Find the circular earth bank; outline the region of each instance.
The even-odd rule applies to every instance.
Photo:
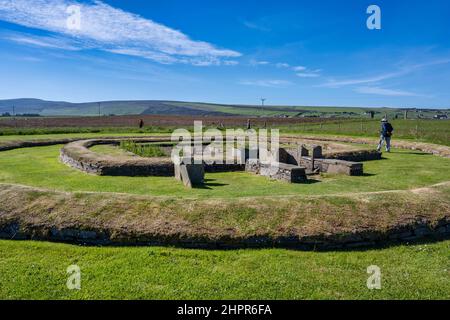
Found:
[[[188,199],[179,199],[175,196],[161,197],[79,192],[71,193],[6,184],[0,186],[0,224],[0,237],[18,239],[36,239],[106,245],[131,244],[152,244],[207,248],[262,247],[288,247],[304,249],[331,249],[375,245],[390,242],[406,242],[426,237],[439,239],[450,237],[450,183],[442,183],[435,186],[403,191],[395,190],[376,192],[355,193],[315,196],[273,196],[240,198]]]

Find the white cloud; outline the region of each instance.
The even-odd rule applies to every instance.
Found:
[[[295,74],[299,77],[306,78],[313,78],[320,77],[320,74],[312,72],[305,72],[303,73],[297,73]]]
[[[287,63],[276,63],[275,66],[279,68],[288,68],[291,66]]]
[[[402,66],[398,71],[385,73],[370,77],[360,78],[353,78],[341,80],[336,80],[332,79],[318,87],[340,88],[339,87],[355,85],[368,84],[373,84],[378,83],[382,81],[407,75],[420,69],[426,68],[426,67],[450,63],[450,59],[438,59],[436,60],[432,60],[424,63],[416,64],[412,65]]]
[[[307,68],[303,66],[296,66],[292,68],[294,69],[292,70],[297,71],[305,71]]]
[[[262,31],[266,32],[271,31],[270,28],[268,28],[264,26],[263,25],[248,21],[243,21],[244,26],[246,26],[248,28],[260,31]]]
[[[5,39],[19,43],[29,45],[47,48],[59,49],[66,50],[75,51],[79,50],[79,48],[71,44],[63,39],[52,37],[42,36],[38,36],[19,34],[11,34],[4,37]]]
[[[238,52],[226,49],[221,49],[207,42],[193,40],[181,32],[137,15],[113,7],[100,1],[96,1],[89,3],[80,3],[69,0],[0,0],[0,19],[6,21],[31,28],[44,30],[53,33],[55,37],[47,37],[46,42],[35,36],[30,36],[21,42],[46,47],[54,47],[51,41],[61,41],[61,36],[65,37],[67,46],[81,49],[94,48],[117,53],[134,55],[164,63],[190,63],[197,65],[221,64],[222,60],[242,56]],[[69,15],[66,11],[70,5],[76,5],[80,7],[81,13],[81,26],[80,30],[67,29],[66,21]],[[18,43],[21,39],[15,39]]]
[[[352,85],[363,84],[373,83],[392,78],[397,77],[405,73],[401,70],[400,72],[388,73],[366,78],[358,78],[341,80],[337,81],[333,79],[324,84],[321,85],[321,87],[325,87],[336,88],[344,86]]]
[[[285,80],[255,80],[253,81],[241,81],[240,84],[245,85],[253,86],[268,87],[282,87],[287,86],[293,84],[289,81]]]
[[[239,62],[234,60],[225,60],[224,59],[223,64],[229,66],[234,66],[239,64]]]
[[[419,96],[421,95],[411,92],[407,91],[397,90],[388,89],[377,87],[360,87],[355,89],[356,92],[366,94],[382,95],[387,96]]]
[[[268,65],[271,63],[267,61],[260,61],[252,59],[251,61],[250,59],[250,65],[255,66],[264,65]]]

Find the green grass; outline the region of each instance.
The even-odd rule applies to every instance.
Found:
[[[142,144],[129,140],[125,141],[121,141],[120,144],[119,148],[125,151],[127,151],[137,155],[141,157],[163,157],[167,156],[165,152],[158,145],[154,144]]]
[[[390,154],[385,154],[386,160],[364,162],[366,176],[354,177],[342,175],[324,175],[320,179],[309,184],[290,184],[278,181],[272,181],[264,177],[243,172],[206,174],[206,188],[200,189],[187,189],[171,177],[114,177],[90,175],[64,165],[58,160],[60,145],[19,149],[0,152],[0,183],[14,183],[67,191],[119,192],[137,194],[184,197],[199,197],[203,198],[216,197],[235,197],[277,195],[315,195],[415,188],[450,180],[450,159],[443,158],[418,152],[402,150],[395,150]]]
[[[118,248],[84,247],[61,244],[26,241],[0,241],[0,299],[450,299],[450,266],[449,261],[450,241],[431,244],[421,244],[363,251],[341,252],[306,252],[275,249],[253,250],[209,251],[154,247],[124,247]],[[68,290],[66,286],[67,277],[66,268],[74,263],[81,268],[81,290]],[[368,275],[366,270],[371,264],[381,267],[381,290],[369,290],[366,285]]]
[[[83,137],[104,136],[134,136],[150,134],[170,134],[176,127],[165,126],[167,127],[145,127],[141,129],[135,128],[115,128],[111,127],[87,128],[0,128],[0,141],[36,138],[42,137],[45,138],[71,136]],[[304,123],[292,125],[283,125],[277,126],[282,134],[306,134],[329,135],[351,136],[374,137],[379,137],[380,124],[379,120],[373,120],[361,119],[351,120],[337,119],[334,121],[325,121],[321,123]],[[412,120],[394,120],[391,121],[395,129],[393,139],[404,139],[425,142],[440,144],[450,146],[450,120],[422,120],[418,119]],[[207,129],[213,127],[205,127]]]
[[[379,120],[351,120],[341,121],[337,120],[332,122],[316,123],[308,123],[289,126],[283,126],[279,129],[281,133],[309,134],[334,135],[372,137],[379,137],[380,125]],[[394,134],[393,139],[405,139],[433,143],[450,146],[450,121],[422,120],[392,120],[391,122],[394,127]]]
[[[112,156],[132,156],[132,154],[116,146],[110,145],[96,145],[89,148],[92,151],[100,154],[104,154]]]

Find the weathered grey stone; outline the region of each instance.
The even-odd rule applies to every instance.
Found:
[[[440,227],[437,229],[437,233],[442,234],[448,233],[447,232],[447,231],[445,227],[443,226],[444,227]]]
[[[257,174],[261,173],[260,172],[260,161],[258,160],[249,159],[246,161],[245,170],[245,171],[250,172]]]
[[[389,236],[389,239],[401,239],[406,238],[412,236],[412,232],[410,231],[407,231],[403,232],[398,232],[394,233]]]
[[[297,183],[306,182],[307,180],[305,168],[293,165],[281,163],[275,164],[261,164],[259,173],[263,176],[278,180],[285,181],[291,183]]]
[[[315,159],[321,158],[323,157],[322,152],[322,146],[317,145],[313,145],[315,146],[312,146],[312,157]]]
[[[415,235],[419,237],[430,235],[432,233],[430,229],[427,227],[419,227],[414,230]]]
[[[174,164],[174,171],[175,179],[179,181],[182,181],[181,172],[181,164]]]
[[[202,164],[181,164],[180,166],[180,170],[182,181],[184,185],[191,188],[197,186],[203,185],[204,183],[204,168]]]
[[[301,157],[305,157],[309,156],[309,152],[307,148],[303,145],[300,148],[300,152],[299,152]]]

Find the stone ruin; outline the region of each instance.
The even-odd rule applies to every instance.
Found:
[[[355,150],[323,154],[322,145],[298,145],[294,148],[279,148],[278,155],[278,161],[265,162],[260,160],[258,152],[247,149],[243,152],[234,148],[234,153],[240,156],[238,161],[234,160],[230,163],[219,163],[206,161],[200,164],[194,164],[192,159],[184,159],[178,164],[174,164],[170,158],[113,157],[97,154],[88,149],[93,145],[100,144],[119,144],[119,139],[96,139],[72,142],[61,149],[60,157],[61,161],[80,170],[99,175],[148,176],[173,176],[187,187],[195,187],[204,185],[204,172],[220,172],[245,171],[261,175],[269,178],[292,183],[303,183],[308,181],[307,176],[322,173],[329,173],[344,174],[352,176],[363,175],[363,161],[381,159],[381,154],[375,150]],[[164,142],[164,139],[143,139],[139,141]],[[258,155],[256,158],[250,158],[250,154]]]
[[[301,145],[297,150],[281,148],[279,148],[279,162],[263,162],[258,159],[251,159],[249,150],[245,149],[245,165],[237,163],[228,164],[226,163],[206,163],[194,165],[191,159],[186,159],[179,164],[175,166],[175,177],[189,187],[203,184],[205,172],[242,171],[246,171],[273,179],[293,183],[304,183],[308,181],[307,176],[322,173],[344,174],[351,176],[358,176],[363,175],[363,163],[333,158],[335,154],[323,155],[321,145],[313,145],[308,148],[306,145]],[[366,152],[357,151],[351,154],[347,153],[345,155],[353,159],[357,159],[359,154],[360,161],[369,160],[381,159],[380,153],[367,150]]]

